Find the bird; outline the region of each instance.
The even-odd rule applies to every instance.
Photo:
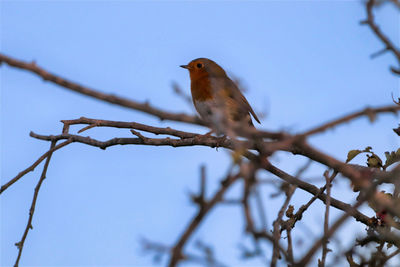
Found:
[[[254,128],[251,116],[259,123],[261,122],[245,97],[241,92],[236,84],[229,78],[224,69],[211,59],[205,58],[198,58],[191,61],[186,65],[180,65],[180,67],[187,69],[190,75],[192,100],[195,107],[201,118],[211,127],[212,131],[218,134],[226,134],[228,128],[241,127],[249,127]]]

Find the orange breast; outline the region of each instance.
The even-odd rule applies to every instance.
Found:
[[[208,78],[209,77],[204,76],[197,79],[192,79],[191,82],[191,92],[193,100],[200,101],[204,101],[208,100],[212,98],[212,90],[210,82]]]

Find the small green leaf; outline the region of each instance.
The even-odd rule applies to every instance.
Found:
[[[348,153],[346,163],[350,162],[353,158],[355,158],[358,154],[363,153],[372,153],[372,155],[376,155],[371,151],[372,149],[372,147],[371,146],[367,146],[364,150],[350,150]]]
[[[359,154],[363,152],[364,151],[358,150],[350,150],[347,155],[347,158],[346,163],[348,163],[349,162]]]

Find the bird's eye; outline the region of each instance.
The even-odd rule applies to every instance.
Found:
[[[203,64],[201,63],[197,63],[196,67],[197,65],[197,68],[202,68],[203,66]]]

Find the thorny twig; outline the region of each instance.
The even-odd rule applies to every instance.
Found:
[[[182,261],[189,263],[193,263],[200,264],[205,266],[220,267],[225,267],[226,265],[216,259],[213,252],[209,247],[198,241],[196,248],[201,252],[201,256],[193,253],[188,253],[182,254]],[[161,259],[164,254],[169,254],[172,250],[172,248],[166,245],[157,242],[153,242],[146,239],[142,238],[141,243],[142,247],[145,252],[152,252],[154,255],[154,261],[158,263]]]
[[[375,198],[376,194],[376,189],[384,181],[377,180],[371,184],[368,188],[364,189],[358,197],[357,202],[348,209],[347,209],[345,213],[336,220],[334,224],[330,227],[328,231],[325,232],[321,238],[317,240],[304,256],[298,261],[297,266],[306,266],[313,256],[317,251],[321,245],[333,235],[338,229],[349,217],[354,215],[358,208],[366,201],[372,199],[370,198]],[[390,173],[387,178],[383,178],[380,180],[393,179],[397,179],[398,177],[396,169]],[[400,241],[399,237],[394,237],[394,243],[398,248],[400,245]],[[389,239],[389,237],[384,231],[380,231],[379,228],[375,228],[379,233]]]
[[[375,34],[385,46],[385,48],[380,51],[379,54],[381,54],[384,52],[389,51],[393,53],[393,54],[396,58],[400,66],[400,51],[388,37],[386,36],[375,22],[375,18],[373,12],[373,8],[377,5],[377,1],[375,0],[368,0],[366,4],[367,19],[361,22],[363,24],[367,24]],[[400,68],[391,67],[391,71],[395,74],[400,75]],[[397,1],[393,0],[392,2],[398,5]]]
[[[224,194],[231,185],[237,181],[240,177],[240,173],[233,175],[229,173],[225,179],[221,183],[221,187],[214,195],[210,200],[206,201],[202,208],[198,210],[198,212],[193,218],[176,243],[173,247],[171,253],[171,257],[168,266],[176,266],[178,262],[182,259],[182,251],[187,241],[202,221],[203,219],[214,206],[222,200]]]
[[[273,224],[273,235],[274,239],[271,266],[276,266],[277,261],[279,257],[279,253],[278,246],[281,235],[281,231],[280,229],[282,225],[283,220],[282,219],[284,214],[287,209],[291,199],[297,187],[289,184],[288,183],[285,187],[284,185],[286,198],[278,213],[277,217]],[[312,161],[308,160],[304,166],[299,169],[295,175],[296,178],[299,178],[302,174],[304,172],[308,169],[312,162]],[[293,255],[291,247],[291,237],[289,237],[288,242],[288,252],[289,258],[293,261]],[[290,236],[290,232],[288,235]]]
[[[276,265],[277,261],[280,256],[279,255],[279,251],[278,246],[280,238],[280,229],[279,229],[281,224],[282,218],[286,209],[289,204],[291,198],[296,188],[295,186],[289,185],[288,186],[286,192],[286,198],[281,208],[278,213],[277,219],[274,221],[273,226],[273,236],[274,240],[273,245],[273,250],[272,254],[271,267]]]
[[[50,146],[50,150],[51,152],[46,156],[46,160],[43,169],[42,173],[38,182],[35,188],[33,198],[29,212],[29,216],[27,224],[21,240],[15,244],[17,246],[18,250],[18,255],[15,263],[14,266],[17,267],[19,266],[19,262],[21,257],[26,238],[30,229],[33,229],[32,222],[33,217],[35,210],[38,194],[41,186],[43,182],[46,177],[46,175],[49,163],[54,150],[51,150],[55,148],[56,141],[52,141]]]
[[[324,172],[324,176],[326,180],[326,188],[327,194],[326,192],[327,198],[325,207],[324,228],[324,232],[325,236],[327,236],[329,228],[329,213],[331,198],[331,181],[336,177],[337,173],[338,172],[333,172],[333,173],[329,178],[328,171]],[[319,261],[319,267],[324,267],[325,265],[326,258],[327,254],[330,250],[328,249],[328,245],[329,239],[324,239],[322,247],[323,247],[321,261]]]

